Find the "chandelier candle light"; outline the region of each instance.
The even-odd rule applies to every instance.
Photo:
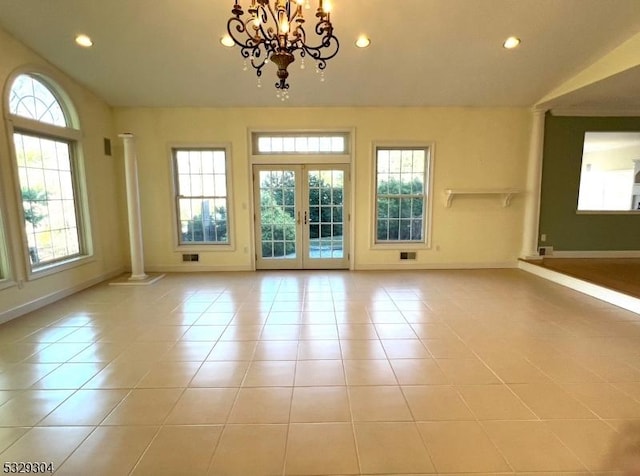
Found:
[[[327,61],[335,56],[339,49],[339,42],[334,33],[330,17],[330,10],[327,0],[318,0],[318,7],[315,14],[317,21],[315,28],[315,35],[320,43],[315,46],[308,44],[303,7],[305,0],[252,0],[246,14],[239,2],[243,0],[236,0],[232,10],[232,17],[228,20],[227,27],[228,34],[235,44],[240,46],[242,57],[249,60],[256,73],[260,85],[263,67],[270,61],[278,67],[276,87],[280,98],[284,100],[288,97],[289,84],[287,80],[289,75],[287,68],[294,60],[297,51],[301,59],[301,68],[304,68],[304,59],[307,55],[316,61],[316,70],[322,73],[326,67]],[[306,8],[310,8],[309,0],[306,0]]]

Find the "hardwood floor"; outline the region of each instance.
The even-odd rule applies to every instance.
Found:
[[[527,262],[580,279],[635,297],[640,298],[640,258],[627,258],[623,259],[613,258],[547,258],[541,260]]]

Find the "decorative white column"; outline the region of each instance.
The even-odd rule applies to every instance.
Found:
[[[131,261],[131,275],[129,280],[144,280],[148,277],[144,271],[144,262],[142,233],[137,165],[134,136],[130,133],[123,133],[118,136],[122,138],[124,146],[124,156],[126,187],[128,214],[129,234]]]
[[[525,204],[523,230],[523,239],[521,256],[526,259],[539,258],[538,249],[539,220],[543,154],[544,137],[545,115],[546,110],[534,109],[533,112],[527,172],[526,199]]]

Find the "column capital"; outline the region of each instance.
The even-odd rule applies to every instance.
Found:
[[[130,138],[134,138],[134,135],[131,133],[120,133],[122,134],[118,134],[118,137],[125,139]]]

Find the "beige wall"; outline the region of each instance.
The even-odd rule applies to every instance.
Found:
[[[0,29],[0,84],[3,89],[2,108],[6,107],[9,84],[17,72],[35,71],[47,75],[64,89],[72,101],[78,113],[83,136],[80,142],[82,160],[86,181],[93,246],[93,259],[80,266],[36,279],[28,277],[22,242],[19,195],[10,145],[11,130],[7,126],[6,109],[0,136],[0,210],[4,224],[5,238],[1,244],[7,250],[9,270],[2,270],[7,278],[0,283],[0,322],[31,309],[35,308],[122,271],[126,265],[126,233],[123,194],[123,180],[121,158],[117,156],[105,156],[103,150],[103,137],[114,139],[113,112],[108,105],[8,35]]]
[[[356,269],[403,267],[483,267],[516,265],[521,245],[525,194],[515,197],[510,207],[503,208],[498,197],[474,196],[456,198],[449,209],[444,206],[444,188],[525,188],[531,113],[526,109],[484,108],[243,108],[228,109],[194,108],[153,109],[145,108],[116,108],[115,113],[116,132],[132,132],[136,137],[142,208],[145,262],[149,271],[229,269],[253,269],[252,210],[248,130],[291,129],[352,129],[355,135],[352,164],[354,246],[351,258]],[[371,245],[373,202],[371,196],[373,174],[372,145],[378,143],[434,143],[433,215],[431,249],[419,248],[416,262],[400,262],[398,251],[406,248],[374,249]],[[229,144],[231,148],[233,187],[231,205],[235,251],[200,252],[200,263],[181,263],[181,251],[175,247],[170,150],[171,145]]]

